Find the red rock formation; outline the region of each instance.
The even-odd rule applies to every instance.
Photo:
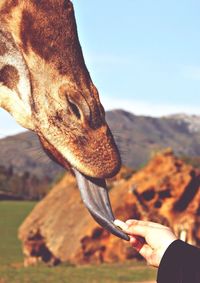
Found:
[[[29,265],[41,260],[45,261],[51,264],[68,261],[75,263],[93,263],[122,261],[136,257],[135,251],[130,247],[128,243],[110,234],[96,224],[86,210],[82,203],[74,178],[68,174],[52,190],[47,197],[38,204],[20,227],[19,236],[23,243],[23,248],[25,256],[25,264]],[[177,235],[187,239],[190,243],[200,244],[200,230],[199,226],[200,218],[200,193],[199,188],[200,172],[185,163],[174,156],[171,150],[167,150],[158,154],[152,159],[146,167],[136,173],[130,170],[123,168],[119,174],[113,179],[109,181],[110,194],[113,209],[116,217],[122,220],[130,218],[143,219],[155,221],[171,226]]]
[[[170,225],[178,236],[181,234],[186,232],[186,240],[191,243],[198,243],[195,234],[195,223],[197,220],[200,213],[200,174],[199,170],[195,169],[190,165],[186,164],[182,161],[174,156],[171,150],[167,150],[164,152],[156,155],[154,159],[142,170],[133,176],[130,181],[130,184],[135,184],[136,188],[133,192],[134,195],[137,200],[137,206],[138,210],[141,214],[143,219],[158,221],[162,223]]]

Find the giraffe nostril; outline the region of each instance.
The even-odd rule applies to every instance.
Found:
[[[74,102],[69,101],[69,106],[72,112],[76,117],[77,119],[81,119],[81,114],[79,108],[75,105],[77,104],[72,103]]]

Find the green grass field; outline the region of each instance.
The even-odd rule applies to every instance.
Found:
[[[151,280],[155,280],[156,272],[154,269],[148,267],[143,263],[131,262],[124,264],[105,264],[97,266],[81,266],[77,267],[64,264],[57,267],[51,268],[42,265],[35,267],[23,268],[23,256],[21,250],[21,244],[17,238],[17,232],[18,228],[26,216],[31,210],[36,203],[30,202],[15,202],[0,202],[0,283],[77,283],[108,283],[139,282]]]

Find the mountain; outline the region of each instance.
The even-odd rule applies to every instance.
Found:
[[[137,116],[122,110],[115,110],[106,112],[106,118],[111,129],[114,135],[122,156],[123,164],[129,167],[136,168],[143,166],[156,152],[164,148],[172,147],[176,155],[181,156],[193,157],[200,156],[200,116],[190,116],[182,114],[169,116],[167,117],[155,118],[144,116]],[[3,165],[7,167],[12,166],[16,172],[22,174],[26,171],[28,171],[37,176],[43,176],[47,175],[52,177],[63,171],[61,167],[50,160],[43,151],[36,135],[31,132],[25,132],[20,134],[2,139],[0,141],[0,165]]]
[[[175,119],[178,122],[176,123],[180,123],[184,122],[187,125],[188,129],[191,133],[195,132],[199,132],[200,130],[200,116],[196,115],[177,114],[173,114],[175,115],[171,115],[165,118]]]
[[[200,155],[200,117],[195,116],[173,116],[157,118],[142,116],[137,116],[122,110],[115,110],[107,113],[107,120],[110,127],[116,138],[116,141],[121,151],[123,163],[127,166],[134,168],[145,164],[156,152],[164,148],[171,147],[177,156],[187,156],[194,157]],[[199,125],[199,128],[196,126]]]
[[[45,176],[51,177],[53,179],[56,175],[64,170],[58,165],[54,162],[49,159],[49,158],[44,152],[36,135],[32,132],[26,132],[12,136],[7,137],[3,139],[0,139],[0,164],[7,168],[12,167],[14,172],[23,175],[26,171],[36,176],[41,178]]]

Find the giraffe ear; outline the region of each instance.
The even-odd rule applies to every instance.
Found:
[[[34,130],[34,126],[33,122],[30,108],[26,106],[23,101],[19,98],[17,93],[13,90],[10,89],[6,86],[1,83],[0,84],[0,106],[10,113],[14,118],[22,127],[32,130]]]

